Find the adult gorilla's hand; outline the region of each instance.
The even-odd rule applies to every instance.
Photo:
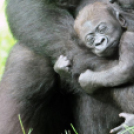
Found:
[[[124,123],[123,123],[119,126],[111,130],[110,133],[119,134],[133,134],[134,132],[134,128],[132,128],[134,125],[134,114],[125,113],[121,113],[120,112],[119,117],[121,117],[125,119]]]

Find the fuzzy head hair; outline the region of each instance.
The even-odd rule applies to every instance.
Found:
[[[100,18],[104,19],[102,18],[109,16],[109,13],[112,13],[111,15],[113,15],[112,11],[113,12],[114,9],[106,4],[107,3],[97,2],[93,3],[95,4],[91,4],[84,7],[79,13],[74,23],[74,28],[77,34],[80,36],[80,32],[84,23],[89,20],[102,19]]]

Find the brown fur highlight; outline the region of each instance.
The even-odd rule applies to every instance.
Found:
[[[80,36],[80,32],[82,28],[84,23],[89,20],[93,20],[103,18],[105,16],[109,15],[108,9],[109,10],[112,8],[110,7],[105,3],[100,2],[96,2],[93,4],[91,4],[84,7],[79,13],[74,23],[74,28],[77,34]]]

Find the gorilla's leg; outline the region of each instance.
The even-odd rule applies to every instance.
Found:
[[[119,120],[118,114],[119,114],[121,110],[120,110],[116,107],[111,104],[110,103],[104,94],[102,94],[96,97],[102,97],[102,96],[107,100],[105,101],[97,100],[97,99],[93,97],[83,93],[84,94],[76,95],[74,102],[73,100],[73,104],[74,111],[73,109],[74,115],[74,121],[75,121],[74,125],[79,134],[108,134],[112,128],[120,124],[122,120],[120,118]]]
[[[0,108],[1,106],[0,113],[0,134],[18,134],[22,133],[20,127],[17,115],[20,114],[25,128],[28,131],[29,128],[33,128],[33,134],[60,134],[66,128],[67,130],[67,123],[69,126],[70,120],[70,115],[68,111],[71,110],[69,106],[69,101],[66,95],[61,95],[59,86],[55,80],[56,76],[48,60],[44,56],[40,56],[36,54],[28,48],[21,44],[17,44],[13,49],[8,59],[4,75],[0,84]]]

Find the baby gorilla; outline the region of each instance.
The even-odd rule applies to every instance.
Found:
[[[134,46],[133,41],[134,33],[130,31],[126,31],[127,27],[126,21],[125,20],[119,12],[117,12],[106,4],[101,3],[97,2],[92,5],[89,5],[82,9],[77,18],[75,21],[74,28],[76,32],[79,36],[85,46],[82,47],[87,47],[91,52],[101,57],[109,59],[115,59],[118,55],[118,47],[120,47],[119,54],[119,60],[118,64],[113,67],[110,67],[109,69],[99,72],[93,72],[90,70],[88,70],[81,74],[79,78],[79,82],[81,86],[86,92],[87,93],[92,93],[97,89],[103,87],[113,87],[121,85],[131,81],[133,78],[132,74],[134,69],[134,63],[132,62],[134,58]],[[70,69],[71,62],[65,57],[61,56],[58,60],[55,65],[55,71],[59,73],[68,72]],[[99,12],[101,9],[101,14],[103,14],[103,17],[98,11],[98,6],[99,8]],[[94,10],[92,10],[93,5],[94,6]]]
[[[90,50],[89,51],[100,57],[102,57],[102,59],[107,59],[111,60],[111,62],[116,59],[118,59],[118,64],[114,65],[113,67],[109,66],[109,68],[103,71],[99,72],[94,72],[90,70],[86,70],[85,72],[81,74],[79,78],[79,82],[81,86],[84,90],[85,92],[90,94],[92,93],[98,89],[103,89],[103,87],[111,87],[120,86],[120,85],[133,82],[134,74],[133,76],[134,64],[133,60],[134,58],[134,45],[133,43],[134,41],[133,36],[134,38],[134,33],[131,31],[127,31],[127,24],[125,20],[120,13],[116,11],[111,7],[110,7],[106,4],[97,2],[91,5],[89,5],[83,8],[75,21],[74,28],[76,32],[82,41],[83,42],[83,46],[81,47],[86,47]],[[64,56],[60,56],[56,63],[55,64],[54,68],[57,73],[62,76],[66,73],[71,73],[71,61],[70,61]],[[126,118],[125,124],[127,122],[128,126],[130,126],[134,125],[133,121],[134,117],[132,114],[125,114],[123,113],[119,116]],[[120,126],[112,130],[111,132],[117,132],[121,130],[123,125]],[[119,52],[118,50],[119,47]]]
[[[126,29],[127,25],[125,20],[121,15],[119,12],[117,12],[112,8],[104,4],[95,3],[94,5],[97,9],[92,11],[92,7],[93,5],[86,6],[79,14],[75,22],[74,26],[75,30],[81,39],[84,43],[86,47],[90,49],[93,53],[101,57],[107,58],[111,58],[115,56],[117,49],[118,51],[118,46],[120,47],[119,54],[119,60],[118,64],[104,71],[98,72],[93,72],[89,70],[88,70],[80,75],[79,80],[81,86],[87,93],[91,93],[98,88],[105,87],[113,87],[121,85],[132,81],[134,76],[133,75],[134,65],[133,61],[134,57],[134,46],[133,42],[134,33],[130,31],[126,31]],[[98,8],[102,8],[102,12],[100,12],[104,15],[102,16],[101,17],[97,10],[98,6],[100,7]]]

